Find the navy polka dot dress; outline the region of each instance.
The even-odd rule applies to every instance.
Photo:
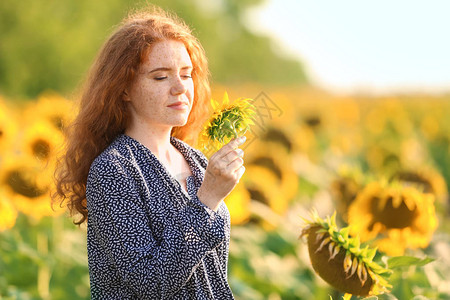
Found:
[[[227,264],[230,234],[230,216],[226,206],[222,201],[216,213],[201,203],[196,195],[204,177],[207,161],[202,153],[178,139],[171,137],[171,144],[179,150],[187,161],[192,173],[187,179],[187,193],[148,148],[123,133],[101,154],[92,163],[88,177],[86,194],[88,213],[87,246],[92,299],[234,299],[227,281]]]

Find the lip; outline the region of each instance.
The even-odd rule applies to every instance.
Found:
[[[167,106],[174,109],[186,109],[190,106],[185,102],[180,101],[173,103]]]

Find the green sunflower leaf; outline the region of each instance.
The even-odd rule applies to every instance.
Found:
[[[396,257],[392,257],[388,259],[388,265],[390,269],[403,267],[408,266],[423,266],[434,261],[436,259],[428,257],[421,259],[416,257],[408,256],[398,256]]]
[[[342,228],[340,231],[341,236],[342,235],[345,240],[347,240],[349,235],[349,227],[345,227],[346,228]]]
[[[369,249],[366,247],[367,254],[366,256],[367,260],[371,262],[375,256],[377,251],[377,248]]]
[[[367,297],[362,299],[363,300],[398,300],[398,298],[391,294],[382,294],[380,295]]]

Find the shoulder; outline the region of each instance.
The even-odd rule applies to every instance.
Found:
[[[109,174],[107,173],[118,175],[127,173],[126,171],[132,164],[128,154],[126,153],[130,151],[123,142],[119,136],[101,153],[95,158],[90,167],[89,175],[93,173],[100,174]]]
[[[91,202],[106,195],[109,197],[115,196],[119,197],[135,194],[138,190],[142,180],[140,173],[135,164],[132,163],[129,158],[118,149],[112,144],[96,157],[90,167],[87,179],[86,190],[86,195]]]

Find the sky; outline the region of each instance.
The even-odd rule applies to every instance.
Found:
[[[246,19],[252,30],[274,36],[276,49],[286,54],[300,59],[305,65],[307,73],[314,84],[338,92],[371,92],[380,94],[394,92],[420,92],[437,93],[450,91],[450,0],[379,0],[375,1],[353,0],[267,0],[264,4],[250,11]]]

